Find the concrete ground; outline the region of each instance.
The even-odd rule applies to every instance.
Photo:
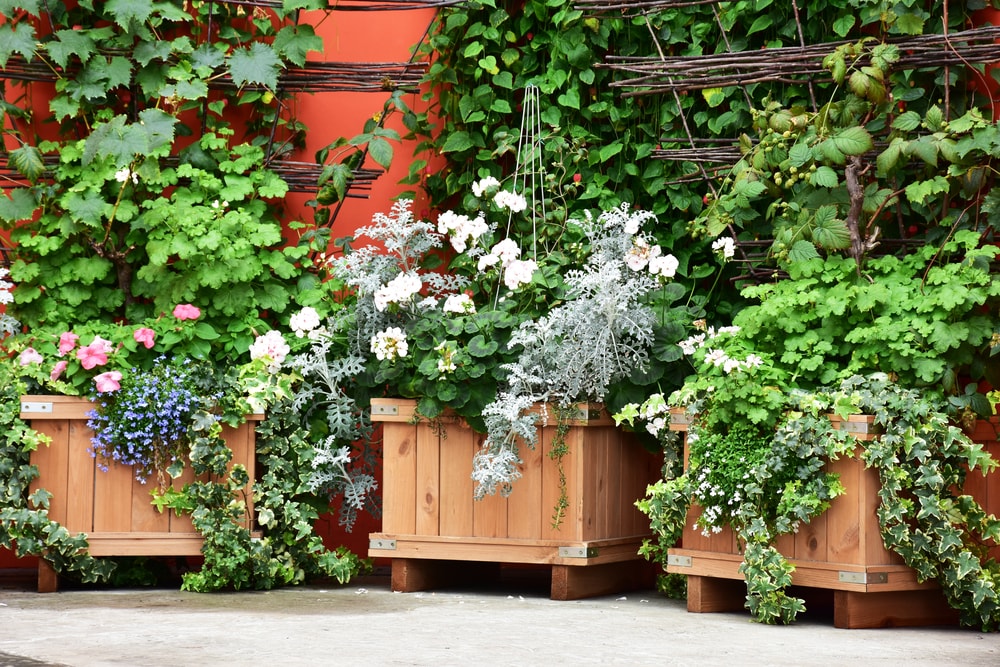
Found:
[[[345,586],[314,585],[263,592],[198,594],[169,589],[66,590],[50,594],[36,594],[28,582],[0,584],[0,667],[32,667],[44,665],[94,666],[331,665],[685,665],[741,667],[745,665],[985,665],[1000,666],[1000,635],[957,628],[899,628],[872,630],[839,630],[822,614],[807,614],[793,626],[777,627],[751,623],[746,613],[691,614],[683,603],[647,590],[572,602],[549,601],[546,588],[526,582],[507,582],[498,586],[407,594],[390,592],[388,578],[374,575]]]

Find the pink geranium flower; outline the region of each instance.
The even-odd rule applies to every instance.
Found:
[[[80,361],[82,367],[87,370],[106,364],[108,360],[106,351],[103,339],[96,339],[89,345],[81,348],[77,350],[77,357]]]
[[[28,347],[21,352],[18,357],[18,361],[21,366],[27,366],[33,364],[40,364],[43,362],[43,358],[40,353],[36,351],[33,347]]]
[[[79,339],[78,335],[72,332],[66,332],[60,335],[58,350],[60,355],[64,355],[73,350],[76,346]]]
[[[149,328],[142,327],[135,330],[133,336],[136,341],[142,344],[148,349],[152,348],[154,346],[155,332]]]
[[[111,392],[116,391],[120,389],[120,382],[122,378],[122,373],[118,371],[109,371],[98,375],[93,378],[96,386],[96,390],[100,393]]]
[[[50,379],[55,382],[61,375],[65,370],[68,364],[67,360],[63,360],[56,363],[53,368],[50,374]]]
[[[202,313],[199,308],[190,304],[179,304],[174,308],[173,313],[174,317],[181,321],[198,319]]]

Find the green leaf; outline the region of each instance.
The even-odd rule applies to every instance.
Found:
[[[31,182],[35,182],[44,172],[45,168],[41,152],[36,146],[25,144],[15,149],[10,152],[10,161],[13,166]]]
[[[480,358],[492,356],[498,350],[499,346],[496,341],[486,341],[485,337],[481,334],[476,334],[469,342],[466,349],[471,356]]]
[[[0,24],[0,68],[6,68],[10,56],[15,53],[22,55],[25,59],[30,61],[33,57],[36,43],[35,33],[29,22],[23,21],[13,25],[7,22]]]
[[[393,156],[393,146],[387,141],[380,137],[373,137],[368,144],[368,148],[369,154],[374,161],[385,169],[389,169]]]
[[[108,0],[105,4],[105,11],[111,15],[116,24],[130,33],[142,25],[153,14],[153,7],[152,0]]]
[[[28,188],[14,188],[6,191],[0,198],[0,219],[6,226],[32,218],[37,207],[37,203]]]
[[[563,106],[578,110],[580,110],[580,96],[578,90],[571,88],[563,94],[560,94],[557,99],[558,103]]]
[[[861,155],[873,148],[873,141],[871,135],[862,127],[857,126],[846,128],[828,140],[837,148],[837,150],[847,156]]]
[[[837,218],[837,210],[835,206],[825,205],[817,209],[813,222],[813,227],[811,232],[814,243],[827,250],[841,250],[850,247],[850,232],[845,222]]]
[[[812,175],[812,184],[817,187],[834,188],[838,187],[839,183],[839,178],[837,172],[829,166],[820,166]]]
[[[805,261],[820,257],[814,245],[810,242],[803,240],[799,240],[793,244],[789,251],[789,261],[796,262]]]
[[[299,67],[305,67],[307,60],[307,53],[312,52],[322,53],[324,40],[315,33],[313,26],[306,24],[284,26],[274,38],[272,45],[275,50],[289,62]]]
[[[259,42],[255,42],[248,48],[239,48],[235,49],[229,59],[229,68],[234,84],[240,88],[246,85],[260,85],[272,90],[277,87],[278,75],[283,64],[272,46]]]
[[[442,153],[464,151],[473,148],[474,145],[468,133],[464,131],[458,131],[449,135],[441,149]]]
[[[84,164],[88,164],[96,157],[111,157],[116,167],[120,167],[131,163],[137,155],[142,155],[148,153],[148,138],[142,129],[127,123],[125,117],[119,115],[108,122],[96,126],[92,132],[87,138],[82,159]]]
[[[855,23],[857,18],[852,14],[848,13],[835,20],[833,24],[833,30],[836,35],[844,39],[849,34]]]
[[[709,107],[714,108],[719,106],[727,99],[723,89],[721,88],[706,88],[701,91],[702,95]]]
[[[96,51],[96,46],[87,32],[78,30],[64,29],[53,32],[53,40],[46,45],[50,58],[62,68],[66,68],[71,56],[76,56],[84,65]]]
[[[919,127],[921,123],[921,118],[919,114],[913,111],[906,111],[905,113],[901,114],[894,119],[891,125],[893,129],[905,132],[913,131]]]

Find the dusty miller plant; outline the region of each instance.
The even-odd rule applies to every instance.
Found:
[[[506,496],[521,473],[517,470],[519,441],[532,448],[537,445],[536,423],[548,415],[530,410],[534,404],[556,403],[563,407],[582,400],[603,400],[611,385],[648,365],[658,315],[647,298],[675,273],[676,265],[672,256],[661,256],[640,229],[643,223],[656,217],[650,212],[629,210],[627,204],[594,218],[588,214],[580,224],[591,244],[591,254],[582,269],[566,272],[567,300],[545,315],[522,323],[509,345],[522,347],[517,360],[503,367],[508,371],[506,386],[483,412],[488,436],[475,458],[473,474],[478,498],[498,491]],[[654,260],[645,272],[650,256],[667,261],[665,267]]]

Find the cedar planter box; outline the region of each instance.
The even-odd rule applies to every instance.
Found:
[[[39,468],[39,477],[31,484],[31,492],[42,487],[51,493],[49,517],[62,525],[71,533],[86,533],[91,556],[200,556],[203,539],[187,516],[178,517],[172,510],[160,512],[151,502],[151,490],[157,482],[150,479],[144,484],[136,480],[131,466],[111,463],[107,472],[102,471],[90,452],[92,432],[87,426],[86,413],[94,407],[89,400],[77,396],[22,396],[20,418],[30,421],[33,429],[51,438],[51,444],[40,448],[31,454],[31,463]],[[233,452],[231,465],[240,464],[246,467],[252,484],[255,473],[255,423],[264,417],[255,413],[237,428],[223,426],[223,436]],[[39,559],[39,592],[55,591],[57,586],[56,574],[44,559]],[[182,476],[172,482],[178,488],[196,479],[188,465]],[[252,491],[248,488],[245,494],[247,523],[253,520]]]
[[[829,462],[825,469],[838,473],[846,492],[832,501],[830,508],[794,533],[779,537],[775,546],[795,568],[791,582],[796,586],[833,591],[834,626],[842,628],[861,628],[949,624],[957,623],[958,614],[949,607],[935,582],[918,583],[915,571],[903,564],[902,558],[884,547],[876,514],[880,484],[876,469],[866,469],[859,456]],[[687,609],[692,612],[734,611],[744,609],[746,589],[738,569],[742,561],[741,547],[730,527],[708,537],[692,527],[701,510],[694,504],[689,510],[681,542],[682,547],[668,550],[668,572],[688,575]],[[1000,490],[995,473],[987,479],[978,473],[969,476],[964,491],[976,497],[988,512],[996,513],[1000,507]],[[853,416],[846,421],[831,417],[840,427],[853,433],[860,440],[875,439],[871,416]],[[993,456],[998,456],[997,419],[982,421],[972,439],[984,442]],[[674,413],[670,429],[685,432],[689,423],[683,413]],[[1000,554],[1000,548],[993,548],[992,555]]]
[[[372,402],[372,420],[382,423],[384,448],[383,532],[370,534],[369,557],[392,558],[392,589],[399,591],[417,591],[453,582],[462,571],[453,561],[505,564],[538,564],[552,567],[551,599],[576,599],[644,585],[652,581],[652,572],[637,552],[643,540],[651,535],[647,518],[634,506],[646,494],[646,487],[660,476],[660,461],[617,428],[606,412],[592,412],[573,422],[566,437],[569,453],[562,458],[569,504],[559,528],[552,528],[552,518],[560,493],[558,465],[549,456],[555,425],[539,426],[539,444],[534,450],[522,447],[521,478],[515,482],[510,496],[493,495],[475,501],[472,462],[484,436],[472,430],[462,420],[447,417],[429,422],[415,417],[416,400],[378,399]]]

